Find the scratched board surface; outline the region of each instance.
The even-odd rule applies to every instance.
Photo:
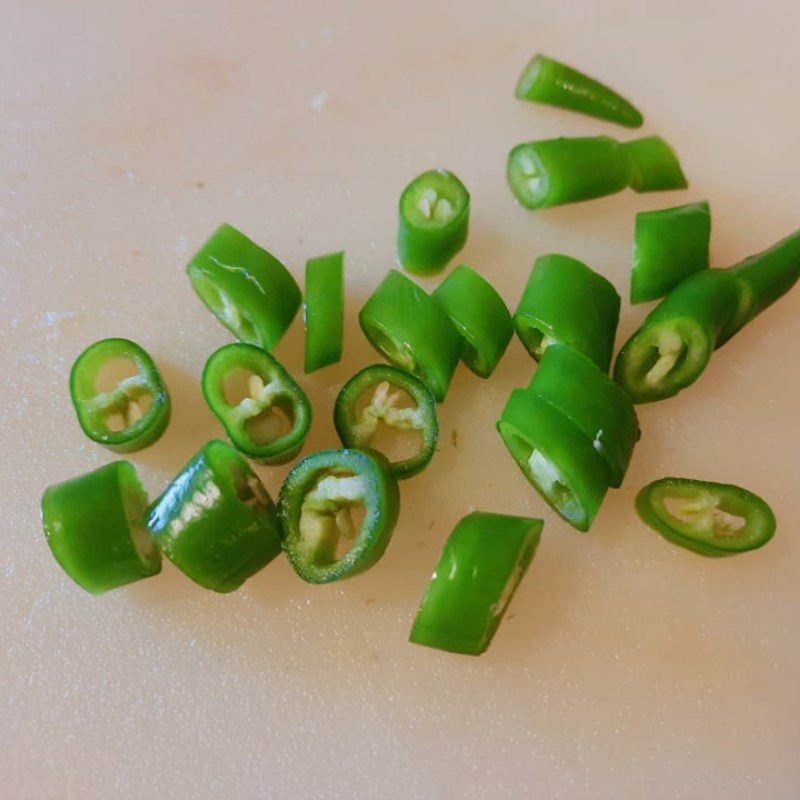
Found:
[[[2,545],[0,549],[0,783],[7,798],[501,798],[796,798],[800,779],[800,579],[800,503],[798,497],[800,289],[757,320],[717,355],[697,385],[674,399],[640,408],[643,433],[624,487],[609,495],[590,534],[576,534],[545,507],[512,463],[493,427],[509,391],[529,380],[533,365],[517,340],[487,383],[460,368],[440,414],[442,437],[430,469],[402,486],[402,516],[387,555],[369,574],[324,588],[305,585],[280,558],[231,596],[205,592],[166,563],[162,575],[96,599],[81,592],[58,570],[41,535],[37,505],[44,486],[107,463],[113,457],[81,435],[66,393],[69,367],[83,346],[106,335],[135,338],[155,357],[174,399],[173,420],[161,442],[132,457],[152,497],[205,441],[224,432],[203,402],[198,381],[207,355],[231,338],[194,296],[184,271],[188,257],[220,221],[232,222],[282,258],[301,281],[306,257],[342,248],[347,252],[345,357],[337,366],[303,377],[300,318],[275,351],[312,398],[316,416],[307,451],[337,444],[330,415],[337,390],[352,373],[377,359],[357,329],[356,311],[395,260],[396,201],[414,174],[439,164],[455,171],[473,192],[472,232],[460,259],[483,272],[513,307],[536,255],[565,251],[604,273],[626,297],[634,212],[707,198],[713,211],[712,262],[724,267],[790,233],[800,220],[797,3],[750,3],[530,2],[279,3],[166,0],[158,4],[3,0],[0,31],[0,264]],[[629,95],[645,112],[644,133],[661,133],[678,149],[692,187],[686,192],[613,198],[532,214],[515,206],[504,182],[505,154],[518,141],[562,135],[632,135],[620,127],[513,100],[517,71],[539,49],[582,67]],[[489,652],[476,660],[406,644],[409,623],[453,523],[472,508],[544,517],[543,543]],[[739,558],[708,561],[670,546],[636,520],[631,504],[639,486],[670,473],[745,485],[770,500],[780,522],[777,536],[765,549]],[[623,304],[620,337],[630,334],[647,310]],[[271,494],[278,493],[286,468],[258,468]]]

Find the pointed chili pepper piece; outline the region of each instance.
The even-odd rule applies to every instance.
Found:
[[[541,537],[542,520],[490,513],[474,512],[461,520],[450,534],[417,613],[410,635],[411,642],[455,653],[479,655],[489,647],[516,590],[534,556]]]
[[[86,474],[49,487],[44,493],[41,503],[42,521],[47,542],[55,558],[71,579],[88,592],[98,594],[159,573],[161,569],[161,557],[148,532],[145,523],[147,497],[132,465],[126,461],[117,461]]]
[[[70,374],[70,394],[81,428],[90,439],[117,453],[129,453],[145,448],[159,439],[168,425],[171,412],[170,398],[160,374],[151,358],[138,344],[124,338],[109,338],[93,343],[76,359]],[[98,391],[97,384],[101,371],[112,363],[125,361],[130,362],[137,372],[122,379],[109,391]]]
[[[670,542],[702,555],[716,557],[733,555],[762,547],[772,538],[776,529],[776,521],[772,510],[764,500],[751,492],[733,485],[682,478],[667,477],[653,482],[639,492],[636,499],[636,509],[642,521]]]
[[[340,361],[342,353],[344,307],[344,279],[343,268],[344,252],[337,252],[308,260],[306,265],[303,313],[306,331],[305,346],[305,361],[304,370],[307,374]]]
[[[604,84],[565,64],[538,53],[527,65],[520,76],[515,92],[517,98],[546,104],[574,111],[632,128],[639,128],[643,122],[642,114],[628,101]]]

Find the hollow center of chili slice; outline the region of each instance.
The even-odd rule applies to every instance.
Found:
[[[95,395],[90,404],[93,411],[102,421],[106,428],[113,432],[119,432],[133,426],[147,411],[153,400],[148,380],[141,371],[139,367],[131,358],[118,357],[107,360],[99,370],[95,379]]]
[[[747,524],[747,520],[738,514],[732,513],[722,508],[720,498],[709,492],[703,492],[692,498],[666,496],[664,500],[664,507],[669,515],[681,523],[702,532],[709,532],[715,537],[729,538],[739,536]]]

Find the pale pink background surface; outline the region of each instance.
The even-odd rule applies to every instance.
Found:
[[[97,599],[82,593],[56,568],[39,529],[38,500],[45,485],[104,464],[113,457],[82,437],[69,404],[66,374],[83,346],[107,335],[135,337],[158,361],[174,398],[173,422],[161,442],[133,458],[152,496],[208,438],[223,433],[201,398],[198,379],[207,355],[230,338],[193,295],[183,268],[192,251],[222,219],[237,225],[286,261],[300,279],[306,257],[333,249],[347,250],[347,336],[344,362],[307,378],[301,374],[302,326],[298,320],[276,353],[300,378],[314,401],[316,421],[307,450],[336,444],[329,413],[339,387],[356,369],[376,360],[354,323],[359,305],[393,263],[396,198],[409,177],[439,163],[456,171],[473,191],[472,235],[460,259],[484,272],[513,306],[535,256],[555,249],[586,260],[626,292],[634,212],[708,197],[713,209],[713,263],[723,266],[773,242],[800,223],[798,5],[793,1],[759,3],[525,2],[278,3],[274,2],[3,2],[0,6],[0,319],[2,535],[0,550],[0,795],[17,800],[92,798],[706,798],[796,798],[800,789],[800,506],[798,499],[800,289],[721,350],[697,385],[676,399],[641,409],[644,434],[623,489],[610,494],[590,534],[578,535],[548,511],[512,464],[492,427],[511,388],[527,383],[532,364],[516,340],[492,381],[482,382],[460,368],[441,414],[441,450],[425,474],[402,485],[403,515],[387,557],[366,576],[323,588],[304,585],[280,559],[231,597],[216,596],[193,585],[168,563],[159,577]],[[586,69],[627,93],[646,113],[645,133],[661,133],[677,147],[692,185],[686,193],[614,198],[532,215],[515,206],[504,183],[505,155],[524,138],[628,132],[581,116],[515,102],[511,91],[521,65],[540,48]],[[544,542],[489,653],[476,661],[406,644],[418,600],[453,523],[471,508],[545,517]],[[671,547],[637,521],[631,505],[638,487],[668,473],[737,482],[767,497],[778,515],[780,531],[766,550],[713,562]],[[646,311],[624,305],[620,334],[628,335]],[[285,469],[262,469],[269,490],[277,494]]]

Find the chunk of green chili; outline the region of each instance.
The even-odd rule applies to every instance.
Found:
[[[631,162],[631,188],[639,193],[687,188],[688,184],[674,149],[659,136],[649,136],[627,142],[622,145]]]
[[[344,279],[343,268],[344,252],[337,252],[308,260],[306,265],[303,313],[306,331],[305,346],[305,373],[309,373],[338,362],[342,354],[344,303]]]

